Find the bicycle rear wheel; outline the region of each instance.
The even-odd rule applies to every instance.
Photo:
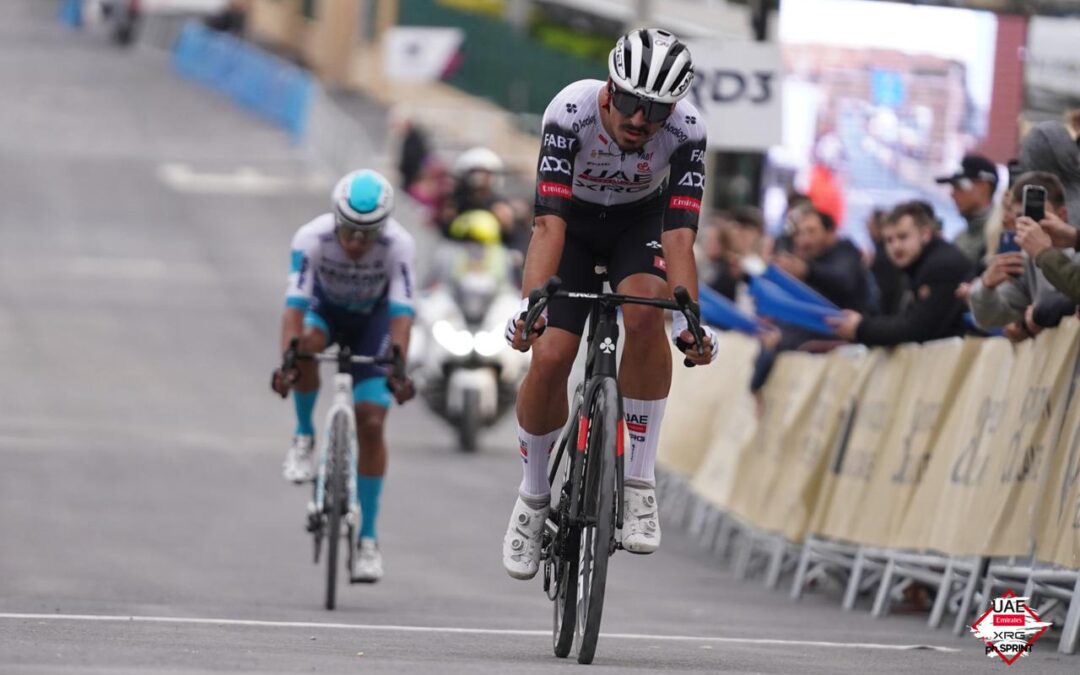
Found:
[[[594,658],[602,616],[608,561],[612,548],[616,513],[615,494],[615,477],[619,406],[618,392],[614,378],[607,378],[598,385],[589,409],[590,424],[584,470],[582,513],[585,522],[580,534],[577,577],[577,616],[576,643],[579,663],[590,664]]]
[[[342,538],[341,527],[341,520],[348,507],[347,473],[348,465],[349,424],[346,413],[340,411],[332,420],[328,458],[326,491],[324,498],[324,504],[327,511],[327,569],[325,607],[328,611],[335,609],[338,566],[338,550]]]

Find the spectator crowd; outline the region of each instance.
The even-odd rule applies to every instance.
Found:
[[[876,347],[968,335],[1003,335],[1015,343],[1029,339],[1080,310],[1080,142],[1080,110],[1065,115],[1064,119],[1035,124],[1022,138],[1019,158],[1008,162],[1008,184],[1000,184],[998,166],[983,155],[967,154],[955,172],[935,180],[948,188],[966,227],[947,241],[939,216],[928,202],[916,201],[879,205],[864,224],[873,247],[864,253],[843,235],[828,212],[800,193],[789,194],[783,230],[773,239],[766,235],[761,212],[752,206],[710,215],[702,227],[700,264],[703,284],[750,314],[756,310],[750,292],[762,261],[804,284],[832,309],[823,326],[813,329],[759,312],[761,350],[750,387],[756,391],[763,385],[776,354],[785,350],[823,351],[848,342]]]

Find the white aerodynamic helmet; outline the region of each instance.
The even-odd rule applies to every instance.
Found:
[[[619,38],[608,59],[609,75],[617,88],[656,102],[673,104],[685,97],[689,92],[695,74],[689,49],[672,34],[664,30],[643,28],[632,31]]]
[[[393,189],[387,180],[380,174],[372,170],[365,169],[351,172],[339,180],[332,193],[333,207],[337,225],[360,230],[379,230],[393,209],[394,201]]]
[[[453,172],[455,176],[462,177],[473,171],[485,171],[495,174],[501,173],[504,168],[503,162],[495,152],[485,147],[477,146],[462,152],[456,159],[453,165]]]

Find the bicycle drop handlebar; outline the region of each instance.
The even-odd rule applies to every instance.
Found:
[[[298,361],[334,362],[340,365],[345,358],[345,352],[304,352],[299,350],[299,338],[292,338],[283,356],[281,372],[286,373],[295,369]],[[393,344],[391,354],[380,356],[354,355],[349,353],[347,357],[347,363],[354,364],[387,365],[391,366],[391,376],[397,380],[404,380],[406,376],[405,364],[400,348]]]
[[[694,339],[698,354],[704,356],[703,333],[700,322],[700,310],[698,304],[692,300],[689,293],[685,287],[679,286],[674,289],[674,300],[659,299],[608,293],[590,293],[560,291],[561,279],[557,276],[552,276],[541,289],[535,289],[530,292],[528,305],[521,336],[527,340],[536,321],[552,298],[606,302],[617,305],[630,304],[646,305],[681,312],[687,321],[688,327]],[[684,364],[691,368],[693,363],[687,360]]]

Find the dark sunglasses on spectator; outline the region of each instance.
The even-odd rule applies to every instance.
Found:
[[[674,109],[675,103],[666,103],[649,100],[632,93],[620,90],[611,82],[609,89],[614,107],[624,116],[631,117],[641,108],[647,123],[655,123],[665,121]]]

